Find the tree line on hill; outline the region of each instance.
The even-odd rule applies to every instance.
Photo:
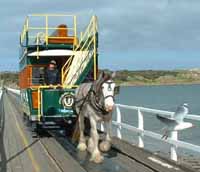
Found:
[[[162,84],[160,85],[171,84],[185,84],[200,83],[200,70],[149,70],[133,71],[125,70],[119,70],[121,71],[116,71],[116,75],[115,79],[114,79],[117,84],[122,85],[157,85]],[[18,79],[18,72],[11,72],[7,71],[5,72],[0,72],[0,79],[1,83],[7,86],[11,86],[17,88],[19,80]],[[109,73],[113,72],[110,70],[104,69],[106,70],[101,70],[99,71],[104,71]]]

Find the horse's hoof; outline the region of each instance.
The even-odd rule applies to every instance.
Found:
[[[84,143],[79,143],[77,147],[80,151],[85,151],[87,148],[86,144]]]
[[[100,153],[99,155],[95,155],[97,156],[91,158],[90,161],[94,161],[93,162],[98,164],[103,162],[104,158]]]
[[[91,155],[94,149],[94,144],[92,139],[90,138],[88,141],[88,146],[87,149],[89,153],[90,151]]]
[[[99,146],[99,147],[102,152],[106,152],[110,150],[111,146],[111,143],[108,141],[102,141]]]

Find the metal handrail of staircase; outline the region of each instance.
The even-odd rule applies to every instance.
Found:
[[[96,16],[92,16],[90,22],[85,31],[82,35],[78,45],[73,51],[73,55],[69,58],[62,68],[62,84],[64,84],[67,77],[69,71],[72,66],[71,64],[76,53],[76,52],[81,51],[88,51],[89,53],[89,49],[93,42],[94,44],[94,54],[96,54],[96,40],[97,24],[97,20]],[[88,56],[88,54],[85,59],[86,60]],[[72,78],[77,74],[75,73],[73,77]],[[89,42],[89,44],[85,44],[88,42]],[[97,56],[93,57],[96,58],[96,57]],[[82,62],[81,63],[82,65]]]

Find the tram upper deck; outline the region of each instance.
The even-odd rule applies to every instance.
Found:
[[[42,48],[66,48],[71,49],[78,44],[77,27],[77,18],[75,15],[53,14],[35,14],[31,15],[28,15],[26,18],[21,35],[20,36],[20,42],[21,46],[30,48],[34,48],[38,45]]]
[[[93,15],[89,24],[84,32],[81,32],[80,36],[78,36],[77,31],[77,17],[74,15],[52,14],[35,14],[27,16],[22,32],[20,36],[20,51],[19,68],[20,66],[19,84],[21,89],[25,88],[36,87],[47,87],[44,81],[44,72],[48,65],[49,61],[54,60],[57,62],[57,67],[60,73],[60,81],[59,85],[63,87],[72,87],[77,85],[87,80],[95,80],[97,75],[97,44],[98,39],[97,24],[97,18]]]

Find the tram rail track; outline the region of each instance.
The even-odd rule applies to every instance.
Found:
[[[191,172],[195,171],[186,167],[182,167],[170,161],[165,161],[154,156],[152,153],[148,152],[144,153],[144,151],[139,148],[134,147],[131,145],[116,138],[113,139],[113,145],[109,153],[104,154],[105,159],[102,164],[95,164],[89,161],[89,154],[86,152],[79,152],[76,148],[76,144],[74,144],[68,139],[59,131],[47,131],[46,136],[39,138],[39,141],[48,156],[60,172],[66,171],[66,169],[77,167],[79,170],[91,172],[101,172],[106,171],[113,172],[118,171],[122,172],[122,171],[126,172],[130,171],[135,172],[133,171],[150,172],[172,172],[177,171],[184,172],[184,171]],[[12,93],[8,93],[9,100],[10,100],[15,108],[19,114],[22,113],[19,105],[19,101],[13,99],[18,99],[17,96]],[[62,162],[64,157],[66,163],[66,159],[73,159],[75,164],[66,164]],[[67,151],[67,155],[63,156],[63,151]],[[156,163],[151,160],[160,160]],[[166,168],[167,163],[172,164]],[[54,150],[57,149],[57,152]]]

